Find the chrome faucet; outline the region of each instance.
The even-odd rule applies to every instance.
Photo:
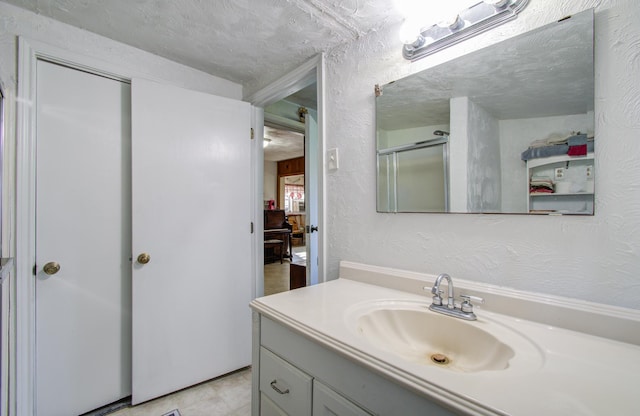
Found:
[[[433,295],[432,299],[432,303],[429,308],[430,310],[466,320],[476,320],[477,317],[473,311],[473,306],[471,303],[472,299],[475,302],[484,303],[483,299],[479,297],[468,295],[460,295],[463,300],[459,306],[456,306],[454,296],[454,289],[451,277],[445,273],[438,275],[432,288],[424,287],[425,290],[430,290]],[[443,279],[447,281],[447,302],[445,306],[443,303],[442,295],[443,291],[439,289]]]
[[[443,293],[440,289],[440,284],[444,278],[447,282],[447,286],[448,292],[447,299],[447,303],[446,307],[449,309],[455,308],[454,295],[454,290],[452,280],[450,276],[445,273],[441,273],[443,274],[438,275],[434,285],[431,289],[433,296],[433,305],[442,306],[442,299],[441,294]]]

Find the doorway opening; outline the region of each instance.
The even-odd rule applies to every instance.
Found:
[[[264,185],[263,192],[265,245],[264,250],[264,295],[270,295],[307,285],[307,241],[305,228],[308,223],[307,216],[307,194],[305,187],[305,167],[307,160],[305,141],[305,120],[309,110],[317,112],[316,83],[312,84],[281,100],[265,107],[263,152],[264,158]],[[274,227],[285,228],[284,234],[272,231]],[[286,224],[282,224],[272,218],[283,218]],[[273,244],[280,239],[281,244]]]

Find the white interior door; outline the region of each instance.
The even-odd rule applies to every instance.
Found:
[[[130,88],[128,84],[42,61],[37,62],[37,108],[36,267],[36,407],[38,416],[75,415],[86,412],[128,396],[131,390],[130,311],[130,195]],[[61,266],[57,273],[49,275],[42,269],[49,262],[56,262]]]
[[[136,79],[132,81],[133,192],[133,404],[139,403],[249,365],[251,360],[251,318],[248,304],[251,300],[250,167],[250,104]],[[151,259],[146,265],[135,261],[140,253],[148,253]]]
[[[306,251],[307,251],[307,285],[314,285],[318,283],[318,230],[319,192],[319,188],[318,184],[320,175],[318,162],[319,150],[319,146],[317,120],[317,112],[309,109],[305,119],[305,189],[306,215],[308,227]]]

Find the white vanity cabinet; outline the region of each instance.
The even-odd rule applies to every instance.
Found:
[[[357,406],[318,380],[314,380],[310,375],[306,374],[265,348],[260,347],[260,358],[259,380],[260,388],[260,416],[278,415],[307,416],[307,415],[322,416],[338,415],[343,416],[367,416],[371,414]]]
[[[260,396],[259,415],[264,416],[289,416],[262,392],[261,391]]]
[[[252,415],[329,416],[401,415],[406,416],[448,416],[454,413],[434,403],[427,398],[405,388],[358,363],[343,356],[278,322],[254,311],[253,326],[253,368]]]
[[[371,414],[362,409],[331,389],[320,381],[314,379],[313,388],[313,405],[312,407],[314,416],[332,416],[336,415],[345,416],[369,416]]]
[[[594,214],[594,154],[590,153],[585,156],[575,157],[564,155],[533,159],[527,160],[527,189],[529,190],[531,177],[545,177],[551,179],[554,183],[554,193],[544,193],[528,192],[528,212],[533,213],[590,214]]]
[[[260,375],[259,379],[261,396],[267,396],[269,399],[267,408],[271,408],[274,404],[283,412],[282,414],[305,416],[311,416],[312,381],[312,377],[303,372],[263,347],[260,347]]]

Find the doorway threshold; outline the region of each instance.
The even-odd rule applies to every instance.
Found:
[[[127,407],[131,406],[131,395],[122,399],[89,412],[85,413],[79,416],[104,416],[110,414]]]

